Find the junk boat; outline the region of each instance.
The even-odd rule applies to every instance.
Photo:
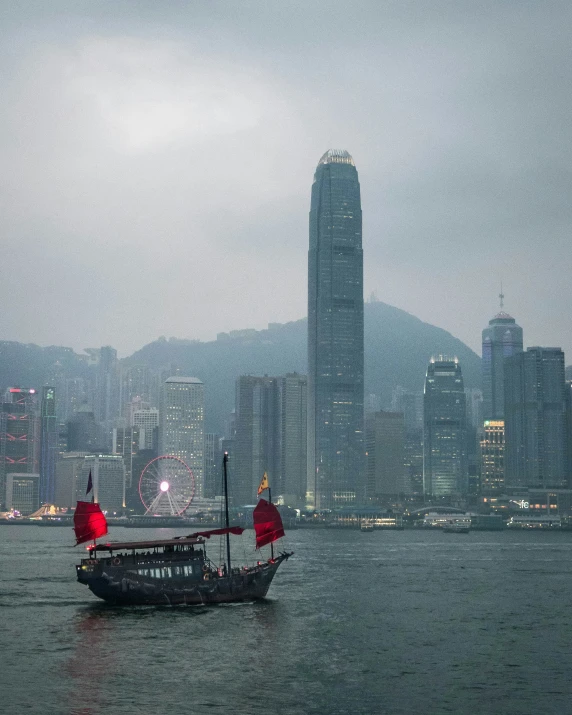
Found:
[[[254,510],[253,517],[257,548],[271,544],[271,558],[251,566],[236,567],[230,560],[230,535],[242,535],[244,528],[229,525],[227,474],[228,454],[223,459],[225,506],[225,528],[197,532],[187,536],[135,542],[97,543],[95,539],[107,533],[107,522],[97,503],[79,501],[73,521],[78,544],[94,540],[88,547],[89,554],[76,568],[78,581],[88,586],[95,595],[114,605],[165,605],[226,603],[261,599],[265,597],[279,565],[293,554],[283,551],[275,557],[273,542],[285,535],[279,511],[271,502],[261,498]],[[213,536],[224,536],[226,540],[226,562],[218,567],[207,556],[206,541]],[[258,491],[270,490],[265,476]]]

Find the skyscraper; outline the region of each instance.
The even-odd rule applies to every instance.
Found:
[[[236,504],[252,504],[256,497],[256,491],[263,474],[267,473],[271,486],[274,486],[279,474],[279,425],[277,420],[278,408],[278,386],[276,377],[240,376],[236,382],[236,426],[235,447],[231,456],[233,463],[233,475],[231,492]]]
[[[567,396],[564,369],[564,354],[560,348],[529,347],[526,352],[519,353],[507,359],[505,366],[505,485],[511,487],[546,488],[566,487],[568,483],[568,461]]]
[[[159,451],[161,455],[173,455],[181,459],[192,470],[195,481],[195,495],[200,498],[204,495],[204,384],[198,378],[173,376],[166,379],[163,388],[162,408],[160,412]]]
[[[377,411],[366,416],[366,438],[367,456],[366,460],[367,482],[367,496],[373,498],[386,497],[390,495],[407,494],[411,492],[410,482],[405,467],[405,433],[404,414],[399,412]]]
[[[308,449],[307,500],[310,507],[319,510],[356,503],[363,500],[365,487],[365,464],[363,422],[364,400],[364,348],[362,218],[358,176],[353,159],[347,151],[331,150],[323,155],[318,164],[313,181],[309,222],[308,286],[308,386],[307,431]]]
[[[40,438],[40,425],[37,402],[37,393],[35,389],[14,387],[7,390],[5,395],[0,414],[0,502],[6,502],[6,476],[11,473],[26,473],[39,474]]]
[[[468,486],[467,455],[466,400],[461,369],[457,359],[449,359],[440,357],[431,359],[427,370],[424,395],[424,458],[423,473],[425,494],[432,496],[455,496],[467,494]]]
[[[56,461],[58,449],[58,433],[56,411],[56,397],[54,387],[42,387],[41,395],[40,414],[41,426],[39,471],[40,477],[39,485],[40,493],[40,502],[54,504],[56,483]]]
[[[483,393],[483,420],[504,420],[504,359],[523,350],[523,330],[510,315],[501,310],[494,318],[489,321],[489,326],[482,331],[482,371]]]

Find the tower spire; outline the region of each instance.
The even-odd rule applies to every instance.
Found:
[[[501,284],[499,296],[500,302],[500,308],[502,312],[502,310],[504,306],[504,297],[505,297],[503,292],[502,279],[501,280]]]

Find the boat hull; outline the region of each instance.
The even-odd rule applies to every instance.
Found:
[[[78,567],[78,581],[88,586],[94,595],[113,605],[199,605],[250,601],[265,598],[277,569],[292,554],[282,554],[276,558],[252,568],[233,571],[231,576],[221,576],[209,574],[209,579],[159,579],[139,578],[119,568],[107,565],[87,573]]]

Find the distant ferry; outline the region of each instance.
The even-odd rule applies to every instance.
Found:
[[[442,528],[443,532],[450,533],[466,534],[469,533],[471,524],[470,519],[460,519],[443,524]]]

